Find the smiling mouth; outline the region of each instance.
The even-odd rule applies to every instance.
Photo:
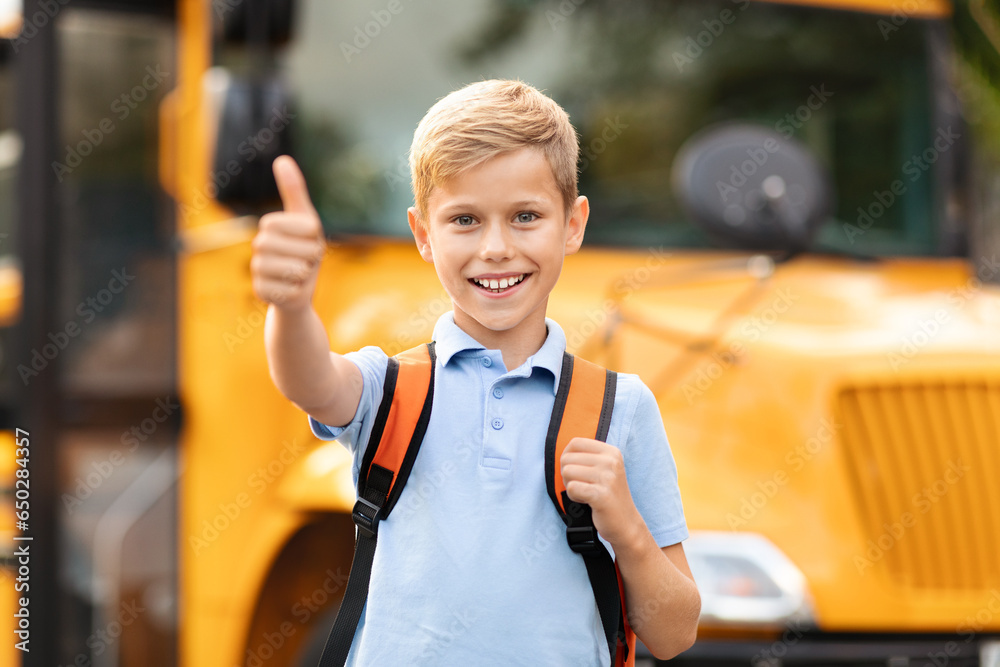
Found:
[[[494,278],[475,278],[469,279],[469,282],[484,290],[494,293],[501,293],[514,287],[522,282],[529,274],[521,274],[498,279]]]

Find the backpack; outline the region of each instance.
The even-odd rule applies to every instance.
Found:
[[[433,341],[389,358],[382,396],[359,472],[358,499],[351,514],[357,528],[355,551],[345,594],[318,667],[341,667],[345,664],[367,597],[380,520],[388,517],[402,492],[426,432],[432,408],[436,355]],[[635,635],[625,617],[624,585],[616,564],[598,537],[589,506],[569,500],[557,462],[569,441],[576,436],[606,440],[615,398],[617,374],[564,352],[561,375],[547,432],[545,446],[545,476],[548,495],[567,526],[568,547],[584,558],[611,656],[612,667],[634,667]]]

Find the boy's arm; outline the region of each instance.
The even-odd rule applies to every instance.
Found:
[[[312,299],[326,245],[319,218],[311,202],[303,176],[294,160],[283,156],[275,160],[273,167],[284,210],[262,216],[252,247],[251,271],[254,291],[259,298],[269,304],[265,327],[265,345],[271,376],[278,389],[290,400],[318,421],[333,426],[344,426],[352,420],[361,397],[362,379],[360,372],[353,363],[330,350],[325,328],[312,306]]]
[[[569,442],[562,455],[560,463],[567,493],[572,500],[590,505],[596,530],[612,545],[625,587],[628,619],[637,635],[658,659],[669,659],[689,648],[695,641],[700,610],[700,596],[680,544],[659,548],[637,509],[629,491],[622,452],[616,447],[593,439],[575,438]]]

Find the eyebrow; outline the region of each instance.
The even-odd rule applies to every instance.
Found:
[[[440,208],[439,211],[443,214],[451,214],[460,211],[474,210],[476,208],[472,203],[457,202],[452,204],[448,204]]]
[[[526,200],[511,203],[513,208],[524,208],[539,207],[549,205],[551,202],[547,199],[532,199]]]
[[[440,209],[440,213],[444,215],[450,215],[458,212],[473,211],[478,211],[479,207],[475,204],[470,202],[457,202],[445,205]],[[542,207],[552,204],[548,199],[528,199],[510,203],[510,208],[517,209]]]

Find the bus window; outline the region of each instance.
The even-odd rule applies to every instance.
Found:
[[[60,17],[62,139],[53,168],[63,194],[62,207],[65,287],[61,307],[65,322],[75,321],[81,330],[63,358],[65,386],[69,393],[158,396],[174,387],[173,262],[173,218],[169,199],[159,190],[157,176],[157,130],[159,102],[175,83],[171,23],[156,18],[89,11],[70,11]]]
[[[835,215],[817,236],[820,245],[865,254],[936,254],[934,219],[941,206],[928,163],[912,161],[949,129],[933,126],[928,78],[929,49],[925,22],[915,20],[886,40],[871,15],[767,3],[737,3],[715,0],[643,4],[640,12],[610,1],[578,4],[445,1],[416,12],[405,7],[386,18],[361,5],[306,0],[300,4],[294,41],[278,57],[298,103],[294,139],[319,210],[331,230],[406,236],[405,208],[412,203],[406,157],[415,124],[434,101],[461,84],[491,77],[521,78],[547,91],[567,109],[581,136],[580,188],[593,202],[587,242],[637,246],[705,247],[710,243],[682,212],[670,188],[672,160],[681,144],[698,130],[715,123],[738,120],[758,123],[805,143],[830,170],[838,192]],[[237,72],[246,65],[245,51],[218,45],[214,63]],[[889,191],[898,179],[894,204],[880,207],[875,193]],[[846,234],[844,226],[861,224],[864,234]]]

